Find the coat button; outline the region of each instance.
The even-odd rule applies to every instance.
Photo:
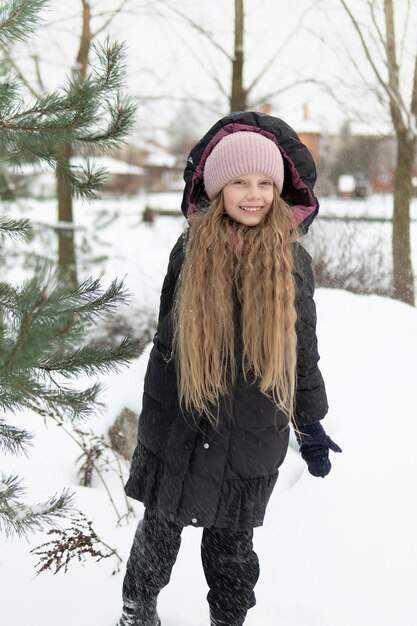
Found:
[[[204,443],[203,446],[206,450],[207,449],[210,447],[209,444],[210,443]]]
[[[192,518],[192,520],[191,520],[193,524],[196,524],[198,520],[196,519],[198,518]]]
[[[193,446],[193,442],[191,440],[187,440],[185,443],[185,446],[187,450],[190,450]]]

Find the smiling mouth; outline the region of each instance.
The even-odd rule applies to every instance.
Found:
[[[252,207],[248,206],[239,206],[240,209],[244,211],[253,213],[261,211],[263,207],[261,206]]]

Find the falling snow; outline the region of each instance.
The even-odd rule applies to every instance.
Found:
[[[269,505],[264,526],[255,531],[255,548],[260,558],[261,574],[256,590],[258,605],[248,613],[247,626],[393,626],[416,626],[415,582],[417,509],[414,496],[417,471],[415,401],[417,338],[417,309],[378,296],[360,296],[337,290],[318,289],[316,295],[321,368],[326,382],[331,409],[324,424],[331,437],[341,445],[344,454],[332,455],[333,470],[325,480],[310,476],[292,441],[278,484]],[[115,626],[120,611],[123,571],[112,576],[113,566],[107,562],[72,564],[67,574],[34,576],[35,559],[28,551],[47,540],[47,535],[38,535],[26,540],[4,540],[0,550],[0,577],[2,592],[2,622],[11,626],[56,626],[58,614],[60,626]],[[26,502],[41,502],[66,486],[76,493],[77,507],[84,511],[104,540],[127,559],[137,522],[144,509],[135,503],[136,519],[118,528],[103,487],[80,488],[74,463],[80,452],[58,427],[46,427],[40,418],[26,413],[16,416],[15,425],[28,427],[36,436],[36,444],[28,457],[17,460],[7,454],[1,462],[5,473],[19,472],[27,489]],[[125,274],[137,304],[144,303],[155,312],[170,248],[182,230],[181,218],[158,218],[153,226],[140,223],[140,211],[145,202],[138,202],[116,201],[119,215],[114,226],[100,232],[100,242],[114,240],[114,256],[104,263],[105,278]],[[158,609],[163,626],[208,626],[207,589],[200,561],[201,529],[187,528],[169,586],[162,591]],[[138,412],[148,351],[125,372],[105,378],[107,411],[88,422],[97,434],[106,433],[118,412],[124,405]],[[373,197],[366,203],[342,205],[348,210],[385,211],[384,202]],[[84,206],[78,215],[88,231],[96,217]],[[323,212],[340,211],[341,202],[323,201]],[[413,255],[417,249],[417,232],[413,224]],[[44,203],[37,216],[46,220],[47,211]],[[93,252],[100,253],[98,237]]]

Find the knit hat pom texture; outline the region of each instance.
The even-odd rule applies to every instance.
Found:
[[[284,178],[284,167],[281,152],[274,142],[259,133],[248,131],[239,131],[225,136],[219,142],[213,149],[206,161],[204,168],[204,184],[209,199],[213,200],[227,183],[231,182],[235,178],[246,174],[259,173],[272,179],[280,195],[282,191]]]

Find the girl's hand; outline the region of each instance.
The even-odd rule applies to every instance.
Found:
[[[320,422],[301,427],[299,432],[295,432],[302,458],[306,461],[309,472],[316,477],[324,477],[330,472],[331,464],[329,457],[329,450],[338,453],[342,452],[341,448],[327,435]]]

